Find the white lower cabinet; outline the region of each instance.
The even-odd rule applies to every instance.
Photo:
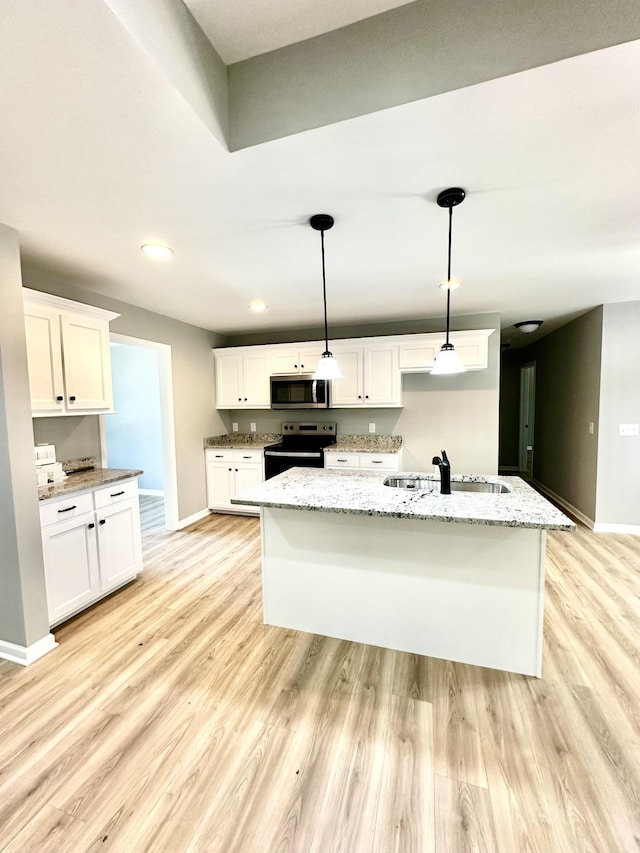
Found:
[[[135,577],[142,568],[142,553],[137,480],[120,482],[88,492],[42,502],[40,508],[46,588],[49,620],[52,627],[70,617]]]
[[[402,451],[392,453],[344,452],[330,451],[325,453],[325,468],[340,469],[380,470],[385,471],[400,471],[402,464]]]
[[[210,448],[205,451],[208,507],[214,511],[244,514],[259,514],[259,508],[245,507],[231,504],[231,499],[243,491],[251,488],[264,480],[264,471],[263,452],[258,450],[224,449]]]

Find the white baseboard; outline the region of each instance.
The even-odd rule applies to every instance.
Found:
[[[206,508],[200,511],[199,511],[184,519],[180,519],[177,525],[176,530],[180,530],[189,525],[201,520],[209,515],[210,511],[208,508]]]
[[[143,488],[139,488],[138,493],[142,495],[155,496],[160,497],[164,497],[164,490],[150,489]]]
[[[640,525],[620,524],[615,524],[596,522],[593,527],[594,532],[601,533],[615,533],[635,535],[640,535]]]
[[[560,496],[535,479],[531,481],[537,489],[557,503],[571,515],[583,524],[590,529],[594,530],[594,521]]]
[[[58,645],[53,634],[49,633],[39,640],[29,646],[23,646],[0,640],[0,659],[7,660],[20,665],[27,666],[46,654]]]

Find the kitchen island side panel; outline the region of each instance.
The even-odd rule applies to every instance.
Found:
[[[268,624],[450,660],[536,676],[541,675],[545,530],[392,518],[272,508],[262,508],[262,530],[264,622]]]

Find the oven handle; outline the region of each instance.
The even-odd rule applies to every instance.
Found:
[[[320,452],[304,452],[274,451],[264,450],[265,456],[287,458],[321,458],[323,454]]]
[[[317,380],[314,379],[312,382],[312,402],[317,405]]]

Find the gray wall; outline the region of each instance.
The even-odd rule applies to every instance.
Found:
[[[597,523],[640,525],[640,437],[619,437],[618,426],[622,423],[640,423],[640,301],[604,305],[602,344],[602,363],[600,389],[600,413],[598,443],[597,500],[595,519]]]
[[[521,351],[523,361],[536,361],[536,400],[533,474],[536,481],[559,496],[590,519],[595,520],[598,449],[598,434],[603,308],[599,307],[545,337],[535,344]],[[594,422],[594,434],[589,434],[589,422]]]
[[[481,3],[471,3],[467,0],[419,0],[354,24],[229,66],[230,146],[232,150],[436,95],[640,37],[640,17],[636,0],[608,0],[604,8],[601,0],[509,0],[485,0]]]
[[[520,368],[522,361],[522,350],[513,351],[505,350],[501,356],[499,422],[499,468],[519,469],[519,404],[520,382]]]
[[[412,374],[403,376],[403,409],[334,409],[324,412],[276,412],[261,410],[239,410],[221,413],[229,432],[233,421],[238,422],[240,431],[249,431],[250,422],[256,422],[257,432],[279,432],[283,420],[300,420],[337,421],[339,434],[367,434],[370,421],[376,423],[376,433],[403,435],[403,463],[406,470],[430,470],[432,457],[444,447],[450,457],[454,473],[497,473],[498,455],[499,354],[500,350],[499,330],[489,337],[489,368],[482,371],[471,371],[455,377],[435,377],[428,374]],[[445,321],[435,319],[392,323],[337,327],[332,330],[332,338],[339,338],[441,331]],[[240,336],[227,339],[230,345],[316,340],[323,335],[320,329]],[[454,318],[451,325],[454,330],[481,328],[499,329],[500,317],[496,313]]]
[[[0,542],[0,640],[24,647],[31,645],[49,634],[42,547],[33,451],[33,442],[18,240],[17,231],[0,225]]]
[[[179,519],[185,519],[206,507],[205,469],[203,451],[203,437],[224,431],[224,425],[215,408],[214,364],[212,348],[224,344],[224,339],[210,332],[101,295],[74,285],[68,275],[62,280],[46,269],[25,265],[23,269],[23,281],[25,286],[116,312],[122,314],[109,325],[113,332],[170,345],[172,349],[172,366]]]
[[[99,424],[97,416],[75,416],[65,417],[33,418],[34,440],[39,444],[46,443],[55,445],[57,461],[63,461],[74,458],[95,457],[100,463],[101,449]]]

